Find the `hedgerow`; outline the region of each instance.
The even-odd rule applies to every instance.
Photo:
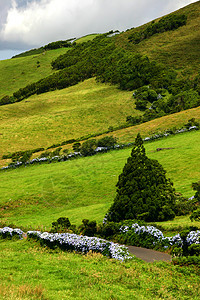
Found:
[[[167,31],[174,30],[182,26],[186,25],[187,20],[187,16],[185,15],[180,15],[172,14],[174,15],[169,15],[162,18],[157,22],[153,21],[152,21],[150,25],[149,25],[144,29],[140,30],[139,32],[135,32],[128,36],[129,41],[135,43],[133,44],[138,44],[144,40],[149,38],[154,35],[160,33]]]

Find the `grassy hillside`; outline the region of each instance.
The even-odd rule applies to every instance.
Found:
[[[135,103],[131,92],[121,91],[115,87],[106,84],[96,83],[95,79],[91,79],[72,87],[35,96],[21,102],[0,107],[0,166],[5,166],[9,161],[1,160],[2,155],[22,150],[28,150],[40,147],[47,148],[53,144],[60,143],[66,140],[79,138],[91,134],[100,134],[106,132],[110,126],[116,128],[126,123],[126,117],[129,115],[140,115],[142,112],[135,110]],[[200,122],[200,107],[192,109],[167,116],[145,123],[112,132],[110,134],[116,137],[120,143],[128,142],[132,141],[139,131],[141,132],[144,137],[160,131],[175,127],[179,128],[187,123],[188,119],[195,118]]]
[[[96,83],[94,79],[92,79],[64,90],[46,93],[41,95],[32,97],[19,103],[0,107],[0,128],[1,138],[0,154],[22,150],[31,149],[34,141],[34,148],[39,146],[46,147],[62,141],[108,130],[108,126],[117,126],[125,123],[126,117],[135,107],[134,100],[131,92],[122,92],[115,87],[109,85]],[[136,114],[140,114],[140,112],[133,112]]]
[[[187,23],[186,25],[175,30],[156,34],[150,38],[145,40],[140,43],[136,45],[128,41],[128,37],[134,32],[137,32],[143,29],[147,26],[146,24],[140,27],[133,29],[128,30],[124,33],[116,37],[118,43],[121,47],[129,49],[132,52],[137,52],[142,54],[147,55],[152,59],[161,62],[174,68],[181,72],[183,76],[193,76],[193,74],[199,72],[200,59],[199,55],[200,43],[200,1],[198,1],[181,9],[175,12],[175,14],[185,14],[187,17]]]
[[[65,47],[60,49],[58,49],[44,52],[40,54],[29,56],[16,58],[5,60],[0,61],[0,75],[1,73],[0,82],[0,98],[6,95],[12,95],[12,93],[25,86],[51,74],[53,72],[51,66],[51,61],[60,55],[65,53],[67,51]]]
[[[52,222],[63,216],[70,217],[70,221],[80,224],[82,219],[87,218],[101,221],[115,197],[116,188],[115,188],[118,178],[127,159],[130,155],[131,150],[130,148],[98,155],[60,163],[38,165],[4,172],[0,172],[0,180],[2,183],[0,189],[0,204],[1,208],[0,212],[2,220],[15,223],[19,226],[45,227],[49,228]],[[169,137],[161,140],[145,144],[147,155],[151,158],[157,159],[167,171],[167,175],[174,183],[177,192],[179,192],[188,197],[194,194],[190,184],[199,180],[200,170],[199,156],[200,148],[199,142],[200,132],[196,131]],[[164,148],[162,147],[174,148],[170,150],[156,151],[157,148]]]

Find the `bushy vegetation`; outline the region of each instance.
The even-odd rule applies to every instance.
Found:
[[[30,95],[43,93],[51,90],[60,89],[76,84],[79,82],[92,77],[97,76],[97,79],[103,82],[107,82],[118,85],[120,89],[127,90],[132,90],[148,84],[167,86],[171,83],[171,74],[168,69],[155,62],[151,62],[145,55],[145,57],[138,54],[134,55],[117,47],[111,38],[108,38],[107,35],[100,35],[93,40],[81,44],[77,44],[74,48],[68,51],[66,55],[62,55],[54,61],[52,63],[52,67],[60,71],[35,83],[29,85],[15,92],[11,98],[7,99],[7,103],[15,101],[19,101],[30,96]],[[5,99],[3,99],[1,104],[5,104]]]
[[[138,89],[133,93],[135,99],[136,109],[144,111],[144,114],[141,116],[127,116],[126,121],[130,124],[134,125],[150,121],[150,120],[185,110],[195,107],[198,107],[200,104],[200,95],[195,89],[196,87],[188,89],[188,91],[186,86],[182,86],[181,82],[182,89],[185,90],[180,92],[178,86],[176,90],[172,88],[171,92],[174,92],[168,97],[166,97],[166,89],[154,89],[149,86],[145,86]],[[194,124],[191,126],[196,126],[194,122],[190,122]],[[176,81],[177,83],[180,81]]]
[[[161,33],[167,31],[174,30],[182,26],[186,25],[187,20],[187,16],[185,15],[181,15],[171,14],[169,15],[164,17],[159,20],[158,22],[152,21],[150,25],[149,25],[144,29],[140,31],[136,32],[128,36],[129,41],[135,43],[133,44],[138,44],[142,41],[149,38],[154,35],[158,33]]]

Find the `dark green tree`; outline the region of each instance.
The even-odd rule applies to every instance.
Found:
[[[166,172],[157,160],[149,159],[146,155],[141,136],[138,133],[131,155],[128,159],[119,178],[117,185],[117,194],[106,216],[107,220],[117,222],[128,219],[143,219],[146,221],[160,221],[172,219],[175,217],[174,209],[175,205],[175,191],[173,187],[173,183],[165,176]]]

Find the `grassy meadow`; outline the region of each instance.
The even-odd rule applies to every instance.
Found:
[[[13,223],[20,227],[21,226],[32,228],[50,229],[52,222],[57,220],[61,216],[69,217],[71,222],[77,225],[81,224],[82,219],[87,218],[101,222],[115,196],[116,188],[115,188],[118,178],[128,157],[130,156],[131,148],[121,150],[117,150],[91,157],[81,158],[60,163],[45,164],[26,167],[0,172],[0,179],[1,183],[0,192],[1,219],[7,223]],[[191,187],[192,182],[198,182],[200,166],[199,160],[200,144],[199,145],[200,131],[195,131],[173,136],[145,144],[146,151],[148,157],[158,160],[163,166],[167,172],[167,177],[171,178],[174,183],[176,191],[187,197],[193,196],[194,192]],[[173,148],[168,150],[156,151],[157,148]],[[187,222],[191,223],[188,217]]]
[[[122,263],[115,260],[110,260],[104,257],[100,254],[94,254],[90,253],[84,256],[73,253],[62,252],[59,250],[50,250],[42,248],[32,241],[6,241],[0,240],[1,258],[0,291],[0,298],[4,300],[31,299],[43,300],[84,299],[98,300],[103,299],[166,299],[199,299],[199,282],[198,271],[193,267],[178,267],[168,263],[156,262],[158,263],[145,263],[135,258],[133,261]]]

